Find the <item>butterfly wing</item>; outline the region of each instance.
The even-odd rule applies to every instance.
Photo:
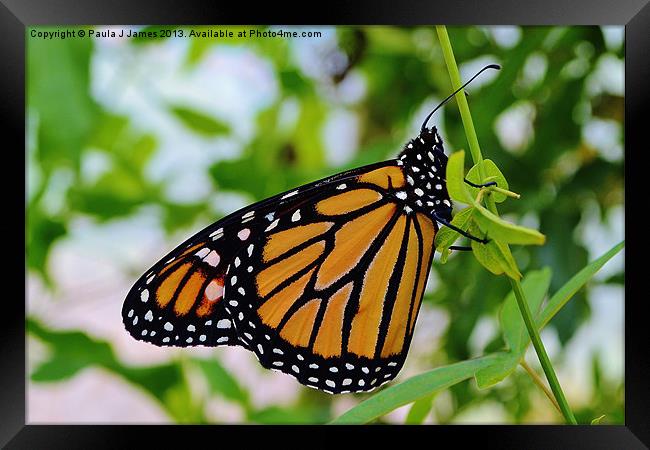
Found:
[[[225,308],[231,316],[238,336],[257,356],[263,366],[292,375],[303,384],[332,393],[369,391],[395,377],[401,368],[408,350],[431,262],[436,225],[425,215],[407,206],[393,189],[405,186],[405,176],[398,162],[390,161],[378,168],[363,168],[345,183],[330,183],[320,189],[321,194],[289,208],[237,254],[239,264],[231,264],[227,270],[224,291]]]
[[[134,338],[161,346],[224,345],[241,345],[233,328],[230,317],[223,307],[223,289],[225,273],[229,263],[251,233],[263,226],[263,218],[257,218],[245,223],[241,223],[249,217],[243,219],[236,228],[233,224],[218,222],[180,245],[143,275],[130,290],[123,305],[122,314],[125,327]]]
[[[239,338],[232,325],[231,317],[223,303],[224,279],[229,265],[238,266],[236,255],[252,241],[264,234],[264,230],[287,211],[294,209],[299,205],[322,194],[321,188],[358,175],[360,168],[332,176],[275,196],[244,208],[207,227],[184,242],[148,270],[133,286],[127,296],[122,309],[123,322],[127,330],[134,338],[160,346],[192,346],[245,345]]]

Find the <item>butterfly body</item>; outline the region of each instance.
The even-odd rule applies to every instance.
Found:
[[[412,200],[405,206],[410,207],[414,204],[418,209],[429,215],[432,219],[436,216],[451,220],[451,214],[452,204],[446,189],[446,181],[445,177],[447,161],[447,157],[444,152],[443,143],[435,127],[425,130],[417,137],[408,143],[397,158],[403,165],[407,183],[406,193]]]
[[[126,329],[137,339],[162,346],[239,345],[255,353],[262,366],[292,375],[302,384],[331,393],[363,392],[372,390],[396,377],[406,358],[434,252],[433,239],[438,229],[436,218],[451,218],[451,203],[445,185],[446,158],[436,127],[424,130],[404,147],[398,158],[335,175],[273,197],[233,213],[187,240],[143,275],[127,295],[122,314]]]

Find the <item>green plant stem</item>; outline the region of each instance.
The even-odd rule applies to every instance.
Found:
[[[562,390],[552,365],[545,349],[533,320],[528,303],[525,299],[521,284],[516,280],[511,279],[511,284],[520,310],[532,342],[552,391],[563,415],[568,422],[572,424],[577,424],[576,420],[570,408]]]
[[[523,319],[532,342],[552,391],[567,423],[573,424],[577,423],[562,390],[554,370],[543,345],[526,300],[519,280],[509,278]],[[473,161],[477,164],[480,178],[482,183],[486,175],[481,163],[483,160],[476,132],[473,123],[468,103],[463,90],[455,95],[459,108],[462,121],[468,141]],[[453,89],[459,88],[462,84],[449,37],[445,26],[436,26],[437,33],[451,80]],[[498,215],[496,204],[490,195],[485,198],[487,207],[493,214]]]
[[[467,137],[472,158],[475,164],[479,164],[478,169],[481,180],[484,180],[486,176],[485,171],[481,163],[483,159],[478,140],[465,94],[463,89],[455,95],[460,111],[462,121]],[[452,84],[453,89],[457,89],[462,85],[458,68],[455,59],[447,31],[445,26],[436,26],[436,29]]]
[[[500,188],[496,186],[493,186],[489,188],[490,190],[507,196],[512,198],[519,199],[520,195],[514,192]]]

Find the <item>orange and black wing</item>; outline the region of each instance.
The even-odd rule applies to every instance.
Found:
[[[406,184],[402,168],[393,160],[380,167],[364,168],[344,182],[331,183],[320,194],[289,208],[237,254],[238,264],[231,264],[226,273],[224,288],[224,306],[241,341],[255,353],[263,366],[289,374],[305,385],[333,393],[369,391],[394,378],[402,367],[409,347],[433,254],[433,241],[437,226],[425,214],[418,212],[395,194]]]
[[[134,338],[161,346],[193,346],[244,345],[235,331],[230,313],[224,308],[224,292],[226,272],[230,266],[237,268],[241,262],[237,255],[248,249],[251,242],[257,242],[289,211],[294,211],[304,203],[323,195],[339,181],[357,177],[358,169],[336,175],[272,197],[235,212],[191,237],[163,258],[139,278],[126,297],[122,310],[123,322],[127,330]]]

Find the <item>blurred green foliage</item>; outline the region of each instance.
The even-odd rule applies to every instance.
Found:
[[[339,27],[335,42],[320,49],[318,77],[306,74],[291,48],[297,43],[284,39],[196,39],[189,42],[183,70],[193,72],[210,51],[245,46],[270,63],[280,92],[256,117],[251,139],[237,138],[231,122],[189,104],[169,101],[159,106],[195,135],[210,138],[234,138],[239,147],[238,155],[217,161],[205,169],[213,183],[211,193],[238,192],[255,201],[321,177],[395,156],[405,141],[417,132],[423,103],[434,95],[439,101],[451,91],[449,79],[433,27]],[[499,43],[495,34],[481,27],[449,27],[449,33],[459,65],[483,57],[504,67],[490,83],[468,89],[473,118],[485,157],[493,160],[522,199],[503,203],[500,212],[517,222],[525,216],[547,237],[545,246],[512,248],[518,264],[540,291],[533,301],[539,305],[547,292],[556,292],[588,263],[588,249],[573,236],[588,204],[597,204],[603,224],[610,211],[623,205],[623,158],[606,158],[584,138],[583,126],[593,118],[623,124],[623,97],[619,93],[590,88],[604,58],[622,61],[624,47],[609,49],[600,27],[520,27],[512,44]],[[83,216],[103,223],[131,216],[147,205],[156,205],[162,213],[161,225],[169,235],[181,231],[189,233],[220,218],[211,212],[207,201],[179,202],[167,197],[165,181],[153,180],[146,171],[159,148],[159,137],[136,127],[130,118],[105,109],[91,93],[92,60],[96,47],[91,40],[41,40],[28,37],[28,143],[27,252],[30,277],[41,277],[55,293],[56,287],[48,263],[53,245],[69,236],[71,221]],[[305,388],[295,406],[255,406],[244,386],[215,359],[183,358],[168,364],[134,368],[119,362],[109,342],[96,340],[80,331],[54,331],[40,316],[28,320],[28,332],[49,347],[49,357],[31,370],[32,383],[52,383],[72,377],[85,367],[98,366],[117,374],[146,392],[177,422],[206,422],[205,401],[194,397],[187,372],[203,374],[211,395],[239,404],[247,420],[258,423],[325,423],[333,418],[332,397]],[[444,309],[450,317],[439,347],[427,349],[427,364],[431,368],[475,357],[469,341],[480,319],[512,314],[512,301],[503,302],[510,290],[506,277],[495,277],[472,258],[456,255],[443,264],[433,263],[437,289],[425,295],[425,303]],[[524,372],[507,365],[508,380],[481,391],[472,382],[455,384],[449,391],[451,408],[438,408],[435,394],[416,400],[405,421],[421,424],[431,413],[437,422],[448,423],[477,405],[499,402],[515,424],[534,416],[535,402],[546,401]],[[593,390],[591,400],[574,411],[581,424],[605,414],[600,423],[623,423],[623,381],[604,378],[600,360],[594,355],[592,367]],[[359,143],[357,151],[341,164],[329,164],[322,130],[330,114],[340,108],[357,116]],[[549,325],[555,329],[563,347],[590,315],[587,289],[581,289]],[[522,105],[530,112],[533,135],[516,149],[505,147],[496,125],[500,116]],[[467,147],[457,108],[445,108],[437,118],[448,153]],[[482,353],[521,349],[521,327],[506,332],[505,339],[497,329]],[[101,152],[111,163],[98,177],[86,177],[81,162],[89,151]],[[356,75],[365,80],[365,96],[347,102],[341,87]],[[139,38],[128,44],[140,50],[165,45],[165,40]],[[297,104],[297,118],[287,126],[281,114],[288,101]],[[476,378],[486,386],[503,377],[505,372]],[[620,272],[606,282],[621,285],[625,279]],[[544,67],[536,78],[528,73],[535,65]],[[55,190],[63,200],[57,203],[48,198]]]

